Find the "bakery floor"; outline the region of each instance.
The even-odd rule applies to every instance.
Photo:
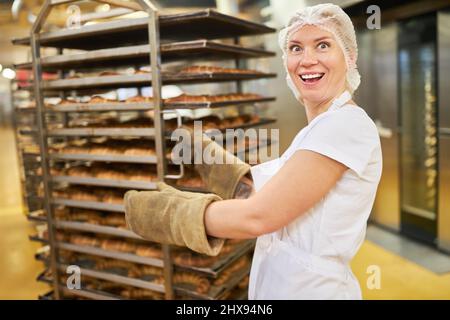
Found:
[[[45,284],[35,280],[38,275],[43,269],[42,263],[34,260],[34,254],[40,245],[35,242],[28,241],[28,234],[34,233],[34,229],[32,223],[28,222],[23,212],[21,195],[17,156],[15,146],[13,131],[7,128],[0,127],[0,245],[0,299],[36,299],[39,295],[49,291],[49,287]]]
[[[369,226],[368,237],[352,262],[352,268],[361,285],[364,299],[450,299],[450,256],[444,255],[431,249],[404,239],[398,235],[384,232],[373,226]],[[27,221],[23,211],[21,198],[18,166],[13,131],[7,128],[0,128],[0,195],[0,261],[0,299],[36,299],[39,294],[46,293],[49,289],[48,285],[34,281],[43,268],[42,263],[35,261],[33,256],[39,244],[28,240],[28,235],[34,232],[33,224]],[[366,285],[371,274],[367,273],[369,266],[377,266],[380,272],[380,287],[371,289]]]

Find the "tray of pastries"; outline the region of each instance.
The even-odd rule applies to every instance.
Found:
[[[172,98],[164,99],[164,104],[166,108],[206,108],[215,106],[239,104],[256,102],[269,101],[273,99],[269,97],[265,97],[261,95],[252,93],[233,93],[231,94],[205,95],[198,95],[182,94],[178,96]]]
[[[51,173],[54,175],[61,176],[84,177],[88,177],[100,179],[116,180],[139,181],[155,181],[157,178],[156,167],[147,165],[146,166],[131,164],[116,164],[94,163],[89,166],[83,165],[75,166],[65,169],[54,171]]]
[[[109,204],[123,204],[123,196],[125,191],[119,189],[111,188],[105,188],[81,186],[72,186],[62,189],[57,189],[52,192],[53,198],[71,199],[72,200],[86,201],[101,202]]]
[[[244,69],[228,68],[213,66],[197,65],[193,65],[195,66],[190,66],[182,68],[179,72],[179,74],[235,74],[262,74],[262,72],[255,70]]]
[[[118,139],[108,138],[101,142],[94,142],[82,141],[82,143],[71,143],[61,146],[58,148],[52,148],[51,153],[72,154],[81,154],[104,155],[140,156],[156,156],[155,144],[153,140],[145,139]]]
[[[213,129],[224,130],[230,128],[236,128],[248,126],[256,125],[260,123],[262,119],[258,115],[254,114],[244,114],[237,116],[231,117],[227,117],[223,119],[216,115],[210,115],[194,119],[183,119],[183,125],[193,130],[194,128],[194,122],[201,122],[203,132]],[[177,119],[172,119],[165,121],[165,130],[171,131],[177,128]]]
[[[174,270],[172,280],[175,291],[185,295],[190,293],[199,298],[214,298],[224,294],[224,291],[229,291],[234,287],[241,288],[245,288],[248,283],[247,275],[250,264],[250,259],[246,256],[242,256],[223,270],[217,278],[213,279],[203,274],[196,272],[184,270]],[[74,254],[63,258],[64,263],[80,265],[81,267],[129,278],[143,280],[148,283],[157,284],[164,284],[163,268],[159,267],[144,265],[121,260],[112,259],[81,254]],[[100,285],[91,289],[105,290],[105,287]],[[84,244],[87,241],[76,240]],[[124,295],[121,291],[120,295]],[[127,286],[123,283],[122,286]],[[125,294],[126,298],[129,295]],[[148,289],[141,289],[146,291]]]
[[[125,218],[123,213],[113,212],[108,212],[96,210],[77,208],[63,207],[54,209],[55,216],[58,220],[67,221],[83,222],[84,223],[94,224],[112,227],[124,229],[127,229],[126,224]]]
[[[221,251],[217,257],[212,257],[199,254],[185,248],[174,248],[172,252],[172,257],[175,264],[181,267],[186,267],[195,269],[201,271],[207,272],[214,275],[225,266],[227,266],[236,254],[240,252],[245,253],[252,245],[250,242],[241,240],[227,240]]]

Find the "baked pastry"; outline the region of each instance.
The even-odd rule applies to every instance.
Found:
[[[97,75],[100,76],[115,76],[120,75],[119,73],[112,71],[105,71],[101,72]]]
[[[199,188],[206,188],[205,184],[198,173],[191,167],[190,166],[186,166],[184,176],[180,179],[176,180],[176,185],[180,187]]]
[[[209,291],[210,287],[210,283],[207,278],[201,276],[197,274],[188,272],[178,272],[173,275],[173,283],[176,285],[184,285],[194,289],[197,293],[201,294],[205,294]]]
[[[121,295],[126,298],[131,299],[142,299],[159,300],[163,300],[164,298],[163,294],[159,293],[159,292],[138,288],[129,288],[131,289],[126,289],[121,291],[120,294]],[[153,282],[159,284],[164,284],[163,279],[159,278],[158,278],[151,282]]]
[[[55,208],[53,212],[56,219],[63,220],[67,218],[69,216],[70,212],[69,208],[65,207],[57,207],[59,208]]]
[[[101,241],[101,245],[100,245],[102,249],[114,251],[125,252],[130,253],[135,251],[137,246],[133,243],[122,240],[108,239],[104,239],[106,240]]]
[[[136,246],[136,250],[135,253],[140,256],[144,257],[155,258],[162,258],[162,253],[160,249],[155,248],[150,245],[145,245],[141,244]]]
[[[249,276],[244,277],[239,283],[238,286],[239,289],[246,289],[248,287],[249,283]]]
[[[92,96],[90,100],[89,99],[89,103],[93,104],[96,103],[107,103],[118,102],[115,100],[107,99],[100,96]]]
[[[162,268],[154,267],[155,266],[142,265],[140,268],[141,275],[146,276],[144,275],[162,276],[163,276],[163,270]]]
[[[195,103],[208,102],[208,96],[206,95],[192,95],[182,94],[176,97],[165,99],[164,102],[169,104],[172,103]]]
[[[126,261],[121,260],[101,259],[97,261],[95,265],[96,269],[101,270],[117,268],[122,268],[127,270],[135,266],[131,263]]]
[[[101,223],[101,213],[97,211],[84,209],[78,209],[72,208],[70,209],[66,208],[64,217],[63,218],[67,220],[74,221],[85,222],[94,224],[98,224]]]
[[[206,186],[203,180],[199,177],[183,177],[180,179],[176,180],[176,185],[181,187],[198,188],[206,188]]]
[[[134,74],[148,74],[152,72],[148,70],[144,70],[140,69],[142,70],[135,70]]]
[[[181,69],[180,72],[182,74],[193,74],[214,73],[219,73],[240,74],[246,74],[261,73],[261,72],[254,70],[243,69],[227,68],[212,66],[191,66]]]
[[[253,100],[262,98],[262,96],[258,94],[246,93],[235,93],[231,94],[207,95],[192,95],[182,94],[176,97],[163,100],[167,104],[193,104],[211,102],[209,103],[216,102],[238,101]]]
[[[178,252],[175,252],[172,254],[173,260],[176,264],[182,266],[205,267],[211,266],[217,259],[213,257],[208,256],[204,255],[200,255],[190,251],[182,250]]]
[[[98,193],[98,196],[99,200],[105,202],[113,204],[123,204],[123,192],[120,192],[116,190],[106,189],[96,189]]]
[[[131,97],[126,99],[125,102],[128,103],[137,103],[152,102],[153,100],[153,98],[151,97],[144,97],[139,95],[137,96]]]
[[[233,263],[219,275],[219,277],[214,280],[213,284],[217,286],[222,285],[226,282],[227,282],[229,278],[233,275],[239,270],[244,268],[250,264],[249,259],[245,256],[243,256]]]
[[[69,242],[77,245],[88,246],[98,246],[100,241],[97,238],[83,235],[77,234],[71,234],[69,237]]]
[[[102,224],[110,226],[122,228],[126,228],[126,223],[125,218],[123,213],[108,213],[102,220]]]
[[[65,78],[68,79],[75,79],[82,78],[83,76],[83,74],[81,73],[71,73]]]

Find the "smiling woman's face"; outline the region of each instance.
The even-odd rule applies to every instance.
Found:
[[[332,99],[345,90],[346,82],[346,74],[347,68],[344,55],[341,49],[332,34],[318,27],[311,25],[305,25],[295,32],[291,34],[287,45],[287,67],[291,78],[305,102],[316,104]]]

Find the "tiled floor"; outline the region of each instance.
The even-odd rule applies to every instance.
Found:
[[[432,247],[415,241],[405,237],[401,237],[396,233],[388,231],[374,225],[370,225],[367,231],[367,239],[376,244],[396,254],[433,272],[441,275],[450,274],[450,255],[439,251]]]
[[[450,299],[450,273],[448,273],[448,257],[440,255],[428,248],[409,242],[398,236],[370,227],[368,233],[369,240],[365,241],[352,263],[353,270],[360,282],[364,299]],[[39,245],[28,241],[27,235],[33,232],[33,227],[26,219],[22,212],[18,170],[13,135],[11,130],[0,129],[0,195],[0,260],[0,299],[34,299],[40,294],[45,293],[49,286],[35,281],[36,276],[43,270],[42,264],[35,261],[33,257],[35,251]],[[370,266],[376,266],[380,272],[380,289],[369,289],[367,283],[371,278],[367,271]]]
[[[360,283],[363,293],[363,299],[450,299],[450,273],[442,274],[437,274],[422,266],[382,247],[370,241],[366,240],[358,253],[352,263],[352,268]],[[370,266],[377,266],[381,276],[380,289],[369,289],[367,282],[371,283],[370,275],[367,271]],[[422,259],[428,259],[425,255]]]

